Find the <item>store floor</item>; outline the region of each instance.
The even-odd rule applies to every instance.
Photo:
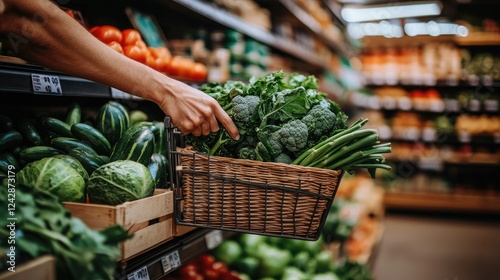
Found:
[[[384,235],[376,253],[372,270],[376,280],[495,280],[500,279],[500,217],[477,218],[479,216],[443,216],[401,213],[388,213],[385,219]]]

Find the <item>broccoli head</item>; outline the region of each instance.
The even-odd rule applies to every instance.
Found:
[[[290,156],[284,153],[279,154],[275,159],[275,162],[281,163],[285,163],[290,164],[292,163],[292,160]]]
[[[327,107],[318,104],[311,108],[307,114],[307,115],[302,118],[302,122],[306,124],[309,134],[315,137],[320,137],[320,136],[328,134],[329,132],[334,126],[336,122],[336,115]]]
[[[237,95],[232,100],[233,104],[231,114],[234,121],[241,122],[249,122],[254,114],[256,113],[258,106],[260,102],[260,98],[258,96],[250,95],[245,96]]]
[[[256,158],[256,153],[254,148],[248,147],[244,147],[239,150],[239,155],[238,153],[239,158],[244,159],[255,160]]]
[[[299,120],[293,120],[283,125],[281,129],[278,132],[280,137],[280,141],[286,149],[292,152],[298,151],[302,149],[306,146],[308,137],[308,130],[306,124]]]

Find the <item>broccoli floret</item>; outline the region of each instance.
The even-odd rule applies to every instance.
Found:
[[[280,141],[286,149],[292,152],[295,152],[300,150],[306,146],[308,137],[308,130],[306,124],[299,120],[294,120],[289,122],[282,126],[282,127],[278,132],[280,137]]]
[[[237,95],[232,100],[233,105],[231,114],[234,121],[243,122],[250,122],[251,118],[256,112],[258,106],[260,102],[260,98],[257,96],[249,95],[245,96]]]
[[[309,134],[315,137],[319,137],[326,134],[332,129],[336,122],[336,115],[327,107],[318,104],[311,108],[307,114],[307,115],[302,118],[302,122],[306,124]]]
[[[275,159],[275,162],[281,163],[285,163],[289,164],[292,163],[292,160],[290,156],[284,153],[279,154]]]

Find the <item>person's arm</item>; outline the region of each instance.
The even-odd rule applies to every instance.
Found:
[[[113,50],[94,37],[83,27],[54,4],[47,0],[3,0],[4,12],[0,11],[0,34],[4,35],[6,46],[18,55],[26,60],[48,68],[105,84],[154,102],[159,105],[163,112],[171,117],[173,124],[185,134],[191,133],[196,136],[201,135],[206,135],[219,129],[218,121],[226,128],[231,136],[235,139],[239,138],[238,130],[229,116],[219,105],[217,101],[202,92],[131,59]]]

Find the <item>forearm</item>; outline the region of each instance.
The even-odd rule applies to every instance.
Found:
[[[39,64],[49,68],[95,81],[117,88],[160,104],[164,94],[173,94],[174,90],[168,87],[177,82],[165,77],[160,73],[113,50],[98,40],[93,36],[78,23],[49,1],[45,0],[15,0],[6,2],[6,10],[0,24],[0,30],[8,36],[7,46],[21,57],[31,62]],[[16,24],[8,25],[9,18],[23,16],[23,20]]]

